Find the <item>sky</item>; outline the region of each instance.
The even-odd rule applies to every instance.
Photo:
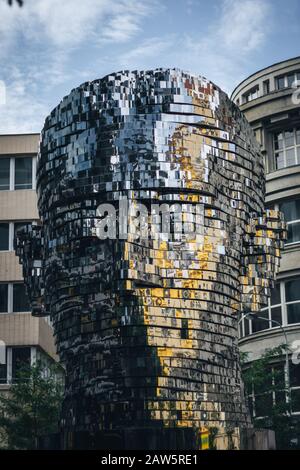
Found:
[[[180,68],[206,77],[230,94],[238,83],[254,72],[276,62],[300,55],[300,0],[194,0],[24,0],[23,8],[8,6],[6,0],[0,0],[0,134],[40,132],[45,118],[49,113],[71,89],[86,81],[100,78],[110,73],[122,70],[137,70],[161,67]]]

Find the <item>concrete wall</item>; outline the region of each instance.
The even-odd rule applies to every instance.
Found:
[[[0,154],[8,155],[15,154],[23,155],[24,154],[37,154],[39,141],[39,134],[22,134],[18,135],[0,135]]]
[[[6,346],[36,346],[42,349],[51,356],[57,359],[56,355],[52,329],[45,319],[32,317],[30,313],[4,313],[0,315],[0,339],[6,343]],[[37,199],[36,190],[8,190],[0,191],[0,222],[22,221],[27,220],[29,221],[38,220]],[[36,156],[38,150],[39,138],[39,134],[28,134],[24,135],[0,135],[0,157],[27,156]],[[4,251],[0,253],[0,282],[19,282],[23,280],[22,273],[22,267],[19,263],[14,251]]]

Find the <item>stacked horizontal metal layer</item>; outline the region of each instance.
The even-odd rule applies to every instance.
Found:
[[[46,120],[42,135],[37,178],[41,226],[20,236],[17,249],[23,260],[24,275],[36,314],[50,314],[54,327],[59,355],[66,366],[67,375],[66,394],[63,413],[63,427],[71,431],[146,432],[153,448],[157,448],[165,433],[170,436],[180,429],[182,446],[197,448],[202,427],[232,428],[248,426],[241,383],[237,343],[237,313],[244,307],[256,310],[267,300],[278,265],[285,227],[278,213],[264,211],[264,173],[262,157],[249,125],[228,96],[206,79],[176,70],[160,69],[145,72],[121,72],[81,85],[65,97]],[[115,210],[111,221],[120,222],[120,200],[130,207],[126,215],[127,236],[121,238],[117,228],[112,239],[99,236],[99,205],[110,204]],[[189,229],[186,233],[172,221],[168,234],[162,230],[161,221],[151,205],[176,203]],[[150,211],[140,221],[136,214],[141,203]],[[150,236],[140,236],[145,223]]]

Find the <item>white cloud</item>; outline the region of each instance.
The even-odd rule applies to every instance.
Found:
[[[240,80],[245,77],[245,70],[250,62],[257,55],[268,35],[270,27],[265,26],[270,23],[269,15],[272,10],[270,0],[220,0],[216,9],[216,18],[208,25],[199,23],[199,31],[189,31],[187,27],[184,36],[176,33],[148,38],[142,41],[135,47],[117,56],[111,61],[119,67],[130,69],[164,67],[177,67],[204,75],[229,93]],[[187,4],[188,9],[194,7],[194,0],[190,0]]]
[[[136,69],[138,63],[138,68],[143,68],[163,66],[163,64],[158,64],[157,61],[169,50],[176,39],[175,35],[170,35],[163,37],[152,37],[143,41],[136,47],[131,49],[127,52],[123,54],[118,57],[118,65],[125,68],[132,68]],[[157,64],[153,64],[154,61]]]
[[[7,88],[7,105],[0,108],[0,132],[36,131],[40,129],[51,100],[57,102],[76,76],[76,81],[96,78],[119,68],[136,69],[162,67],[177,67],[204,75],[229,92],[233,89],[237,82],[243,78],[252,60],[255,69],[256,58],[268,35],[271,21],[269,15],[272,11],[272,0],[219,0],[214,7],[215,14],[210,23],[199,18],[199,29],[189,29],[187,23],[185,35],[173,29],[167,19],[172,18],[172,12],[166,9],[171,7],[165,1],[153,0],[27,0],[23,8],[8,8],[5,2],[0,0],[0,74],[0,79],[5,79]],[[147,22],[159,13],[169,27],[162,33],[155,33],[149,38],[150,28]],[[197,0],[186,0],[187,14],[201,11]],[[85,51],[94,55],[94,59],[86,59]]]
[[[124,43],[133,38],[140,32],[142,21],[152,15],[159,6],[157,0],[77,0],[26,0],[22,8],[9,8],[5,2],[0,0],[0,63],[1,79],[6,81],[6,105],[0,107],[0,132],[39,131],[48,108],[44,103],[52,88],[67,83],[75,75],[82,76],[87,67],[84,63],[85,55],[80,55],[80,65],[74,65],[71,55],[81,48],[99,47],[105,43]]]
[[[229,93],[240,80],[245,77],[245,70],[250,62],[259,51],[269,32],[271,21],[269,15],[271,14],[272,8],[270,0],[222,0],[219,4],[217,11],[217,19],[211,23],[207,31],[201,31],[197,34],[187,33],[181,41],[174,46],[174,52],[169,56],[172,61],[180,67],[204,75]]]
[[[217,36],[220,40],[221,47],[229,52],[248,53],[258,48],[263,41],[267,33],[268,16],[270,9],[270,4],[268,0],[225,0],[222,5],[221,16],[217,31]]]
[[[162,8],[157,2],[156,0],[150,2],[146,1],[132,0],[126,0],[122,2],[117,2],[113,5],[110,16],[105,26],[102,30],[100,36],[100,40],[116,42],[121,42],[129,40],[140,32],[141,32],[141,24],[142,20],[152,15],[158,9]]]
[[[113,41],[127,40],[140,31],[140,23],[147,16],[153,14],[158,6],[157,0],[106,0],[27,0],[23,8],[8,8],[6,2],[0,1],[0,38],[6,43],[1,45],[2,52],[7,45],[12,45],[19,35],[33,42],[52,44],[58,47],[73,48],[79,45],[85,40],[94,41],[102,39]]]
[[[49,107],[41,100],[39,100],[29,91],[30,81],[29,77],[24,76],[19,69],[15,68],[11,71],[10,82],[6,84],[6,104],[0,104],[0,133],[15,133],[36,132],[41,129],[42,121],[42,116],[46,116],[49,111]]]
[[[40,36],[42,30],[50,42],[57,46],[68,47],[73,47],[79,44],[94,33],[95,28],[99,21],[101,21],[109,11],[109,0],[43,0],[32,0],[24,8],[28,8],[29,23],[37,25]]]

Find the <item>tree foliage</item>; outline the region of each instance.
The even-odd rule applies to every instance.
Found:
[[[291,399],[285,383],[285,378],[283,372],[283,358],[285,357],[286,345],[281,345],[272,349],[268,349],[261,358],[250,363],[247,362],[247,354],[242,354],[243,374],[243,379],[248,397],[254,392],[255,396],[255,401],[259,403],[260,412],[259,417],[253,418],[253,422],[254,428],[259,429],[265,428],[274,430],[276,435],[277,449],[287,449],[292,447],[291,440],[294,436],[299,436],[300,428],[298,421],[291,415],[290,411],[292,407]],[[285,400],[288,395],[289,401]],[[281,363],[281,367],[277,366]]]
[[[61,370],[56,366],[50,366],[45,374],[45,369],[39,362],[34,365],[21,368],[17,377],[17,381],[11,387],[7,395],[0,396],[0,440],[2,447],[10,449],[36,449],[38,436],[47,435],[58,431],[59,416],[63,393],[63,386],[61,378]]]

